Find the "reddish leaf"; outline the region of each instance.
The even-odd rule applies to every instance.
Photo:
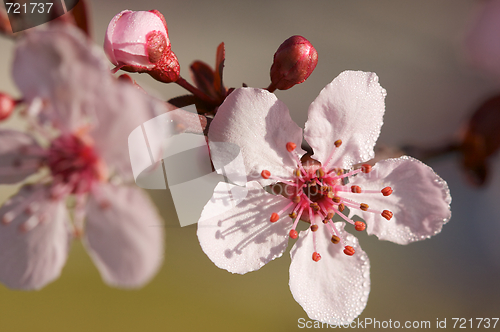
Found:
[[[205,63],[201,61],[196,61],[191,64],[190,68],[192,79],[194,82],[196,87],[209,96],[214,97],[218,96],[214,87],[214,72],[210,66]]]
[[[75,21],[76,26],[82,30],[87,36],[91,37],[90,30],[90,21],[87,2],[86,0],[79,0],[75,7],[74,7],[70,12],[73,17]]]
[[[216,56],[215,74],[214,85],[216,91],[219,96],[225,97],[225,91],[226,93],[223,83],[223,72],[225,57],[225,47],[223,42],[218,46]]]

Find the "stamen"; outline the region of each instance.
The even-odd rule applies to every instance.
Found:
[[[360,205],[360,209],[364,211],[367,211],[369,207],[366,203],[361,203]]]
[[[288,142],[286,145],[286,148],[288,152],[293,152],[291,151],[295,150],[296,146],[296,144],[292,142]]]
[[[354,255],[355,251],[353,247],[351,246],[345,246],[344,251],[343,251],[346,255],[350,256]]]
[[[391,187],[386,187],[381,190],[381,191],[384,196],[388,196],[392,194],[393,191]]]
[[[312,256],[313,261],[318,262],[321,258],[320,254],[318,252],[314,252]]]
[[[333,149],[329,156],[326,160],[325,164],[323,166],[328,168],[329,164],[331,161],[333,157],[334,153],[336,149]],[[334,144],[336,148],[340,147],[342,143],[342,140],[339,139],[335,141]]]
[[[296,212],[293,212],[289,214],[289,217],[293,219],[296,218],[297,214]]]
[[[297,177],[301,177],[301,173],[300,169],[295,169],[294,171],[294,175]]]
[[[295,230],[302,214],[304,209],[304,207],[300,208],[299,212],[292,227],[292,229],[289,234],[292,239],[296,239],[298,235],[298,234]]]
[[[363,164],[361,167],[363,173],[367,173],[371,172],[372,168],[372,166],[368,164]]]
[[[339,211],[342,212],[345,210],[345,205],[342,203],[340,203],[337,208],[338,208]]]
[[[314,212],[318,212],[320,209],[319,205],[315,202],[313,203],[311,203],[310,206]]]
[[[269,178],[271,175],[270,171],[267,170],[263,170],[261,173],[262,178],[266,179],[270,179]]]
[[[391,211],[387,210],[382,210],[384,211],[380,214],[386,219],[389,220],[393,217],[393,213]]]
[[[312,226],[310,227],[312,232],[316,232],[318,230],[319,226],[315,224],[314,225],[310,225]]]
[[[332,199],[333,202],[338,204],[339,202],[340,204],[341,198],[337,196],[336,196],[335,195]]]
[[[298,195],[297,195],[293,197],[292,200],[293,203],[297,204],[301,201],[301,197]]]
[[[352,185],[354,186],[351,186],[351,192],[354,193],[361,193],[362,191],[361,187],[356,185]]]
[[[276,213],[272,213],[271,218],[270,216],[270,221],[273,223],[278,221],[279,219],[279,215]]]
[[[331,241],[333,244],[337,244],[339,243],[341,239],[337,236],[336,235],[332,235],[331,240]]]
[[[366,229],[366,224],[360,221],[357,221],[353,224],[355,225],[355,229],[358,231],[362,231]]]
[[[316,176],[319,178],[321,178],[325,176],[325,170],[324,172],[323,168],[320,168],[316,170]]]

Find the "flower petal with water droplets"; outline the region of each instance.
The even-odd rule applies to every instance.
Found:
[[[219,108],[215,117],[210,126],[209,135],[212,159],[216,169],[220,170],[224,166],[230,163],[235,157],[233,153],[227,154],[225,148],[218,148],[218,143],[223,142],[236,145],[241,151],[246,170],[242,169],[236,177],[246,175],[251,180],[257,181],[264,186],[276,182],[275,180],[261,178],[260,173],[265,169],[271,172],[274,176],[290,178],[296,164],[286,146],[289,141],[297,144],[296,152],[300,155],[306,153],[300,148],[302,140],[302,129],[291,119],[288,108],[271,93],[265,90],[252,88],[241,88],[233,91]]]
[[[358,185],[364,190],[380,190],[388,185],[394,191],[389,197],[381,194],[345,194],[344,196],[357,200],[362,195],[364,201],[372,208],[376,210],[389,210],[394,214],[390,221],[377,214],[366,212],[359,214],[367,221],[367,234],[374,234],[380,239],[394,242],[400,244],[406,244],[428,238],[440,232],[443,226],[452,217],[450,208],[451,198],[447,183],[441,178],[427,165],[411,157],[404,156],[396,159],[390,159],[377,163],[366,177],[361,174],[351,179],[352,184]],[[360,211],[351,209],[351,215]]]
[[[377,75],[373,73],[357,71],[345,71],[324,88],[310,106],[308,112],[308,119],[306,123],[304,136],[306,140],[314,150],[314,157],[326,166],[334,166],[345,168],[349,168],[354,164],[366,161],[374,157],[374,146],[379,136],[385,110],[384,100],[386,92],[379,84]],[[324,164],[334,149],[336,149],[329,165]],[[339,139],[343,142],[341,146],[336,148],[334,142]]]
[[[315,233],[309,229],[305,232],[301,232],[300,237],[292,249],[291,253],[290,278],[290,289],[294,298],[303,308],[311,319],[334,325],[349,324],[362,312],[366,305],[370,289],[369,271],[370,267],[368,257],[358,244],[357,239],[343,230],[345,222],[334,223],[342,236],[356,251],[353,256],[348,256],[343,253],[343,247],[339,244],[332,244],[330,233],[322,223]],[[317,252],[322,256],[318,262],[313,261],[312,256],[314,251],[313,240],[314,233],[317,239]]]
[[[234,273],[242,274],[259,269],[268,262],[282,255],[288,244],[288,233],[292,227],[292,223],[286,211],[277,222],[271,223],[270,218],[271,214],[284,208],[291,201],[281,196],[277,196],[267,193],[260,185],[255,182],[248,183],[246,188],[235,186],[231,184],[220,182],[215,189],[211,199],[204,208],[202,215],[199,221],[197,234],[202,248],[209,258],[219,267]]]

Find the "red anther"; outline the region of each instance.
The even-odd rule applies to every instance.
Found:
[[[391,211],[387,210],[382,210],[384,211],[380,214],[386,219],[389,220],[393,217],[393,213]]]
[[[6,94],[2,93],[0,93],[0,121],[8,118],[12,113],[15,107],[16,103],[16,101],[10,96]]]
[[[361,203],[360,205],[360,209],[364,211],[367,211],[369,207],[366,203]]]
[[[344,171],[341,169],[340,168],[337,172],[338,177],[339,176],[344,174]]]
[[[345,210],[345,206],[342,202],[340,205],[339,203],[338,209],[341,213],[342,212]]]
[[[353,224],[355,225],[355,229],[358,231],[362,231],[366,229],[366,224],[360,221],[357,221]]]
[[[332,199],[334,203],[340,203],[341,199],[340,197],[336,196],[335,195]]]
[[[351,189],[352,193],[360,193],[362,192],[361,187],[357,186],[358,185],[353,185],[352,187],[351,185]]]
[[[270,216],[270,221],[274,223],[275,222],[279,220],[279,215],[276,213],[272,213],[271,218]]]
[[[322,168],[318,168],[320,169],[316,170],[316,176],[319,178],[323,178],[321,177],[325,176],[325,172]]]
[[[311,227],[310,227],[312,232],[316,232],[318,230],[319,226],[315,224],[316,225],[311,225]]]
[[[384,196],[388,196],[392,194],[393,191],[391,187],[386,187],[381,190],[381,191]]]
[[[355,251],[353,247],[351,246],[345,246],[344,251],[343,251],[346,255],[350,256],[354,255]]]
[[[293,212],[289,214],[289,217],[293,219],[297,217],[297,213],[295,212]]]
[[[342,144],[342,140],[339,139],[335,141],[334,144],[337,148],[341,146]]]
[[[361,167],[363,173],[367,173],[371,172],[372,168],[372,166],[368,164],[363,164]]]
[[[321,258],[320,254],[318,252],[314,252],[312,256],[313,261],[318,262]]]
[[[335,198],[335,195],[333,191],[329,191],[327,194],[328,197],[332,199],[334,196]]]
[[[326,218],[321,221],[325,224],[327,224],[329,221],[329,219],[326,219]]]
[[[331,242],[334,244],[338,244],[340,242],[340,238],[338,236],[334,235],[332,235]]]
[[[296,144],[292,142],[288,142],[286,145],[286,148],[288,152],[291,152],[295,150],[296,146]]]
[[[294,171],[294,175],[298,177],[302,176],[301,175],[301,173],[300,169],[295,169]]]
[[[292,229],[289,233],[290,238],[295,239],[298,237],[298,232],[296,230]]]
[[[263,170],[261,173],[262,178],[267,179],[268,179],[271,175],[270,171],[266,170]]]
[[[326,219],[332,220],[331,219],[333,218],[334,214],[333,212],[328,212],[327,217],[326,215]]]
[[[296,197],[295,195],[292,199],[292,202],[296,204],[300,202],[301,200],[301,198],[298,194]]]

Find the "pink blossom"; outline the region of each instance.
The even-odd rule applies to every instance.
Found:
[[[500,77],[500,23],[500,0],[487,0],[478,3],[478,10],[468,32],[467,32],[464,45],[465,54],[469,63],[487,73]]]
[[[134,128],[150,118],[157,111],[164,110],[162,104],[141,93],[131,84],[114,79],[106,68],[106,59],[98,48],[90,44],[84,35],[70,26],[60,26],[41,31],[31,31],[17,44],[13,76],[28,105],[28,112],[34,116],[34,131],[29,133],[5,129],[0,130],[0,183],[7,184],[20,182],[44,168],[49,170],[34,183],[26,184],[0,208],[0,276],[0,281],[11,288],[39,289],[58,277],[66,261],[71,241],[74,237],[80,237],[106,283],[114,286],[130,288],[142,286],[154,276],[163,259],[163,232],[160,218],[146,194],[139,189],[118,184],[130,179],[132,173],[128,156],[127,137]],[[75,206],[71,219],[65,204],[71,195]],[[44,144],[37,143],[40,136]]]
[[[177,59],[171,48],[166,21],[161,13],[157,10],[136,12],[128,10],[124,10],[115,16],[109,24],[106,33],[104,45],[105,52],[111,62],[119,69],[134,72],[147,72],[157,79],[167,83],[176,81],[179,77],[180,66]]]
[[[246,169],[225,168],[226,177],[245,176],[251,180],[245,184],[248,193],[244,199],[233,208],[229,207],[236,185],[219,182],[212,198],[205,207],[198,225],[198,237],[203,250],[218,267],[241,274],[256,270],[284,253],[290,238],[299,238],[291,250],[290,288],[294,297],[312,319],[333,324],[349,323],[360,314],[366,305],[370,289],[369,260],[356,238],[345,230],[346,223],[353,224],[353,230],[366,230],[380,239],[405,244],[427,238],[438,233],[451,216],[449,204],[451,199],[447,185],[431,168],[410,157],[404,157],[382,161],[372,167],[368,165],[357,166],[375,157],[373,149],[380,132],[384,110],[385,90],[379,85],[377,76],[372,73],[345,71],[324,88],[309,108],[304,137],[314,151],[312,159],[301,149],[302,131],[291,119],[287,107],[272,94],[262,89],[243,88],[234,91],[221,106],[211,125],[209,137],[214,165],[227,165],[235,155],[217,149],[218,142],[231,143],[239,147]],[[272,195],[262,187],[279,183],[273,189],[285,189],[281,195]],[[307,230],[298,233],[296,228],[300,218],[310,224]],[[360,214],[366,222],[353,221],[354,214]],[[343,222],[331,221],[334,215]]]

